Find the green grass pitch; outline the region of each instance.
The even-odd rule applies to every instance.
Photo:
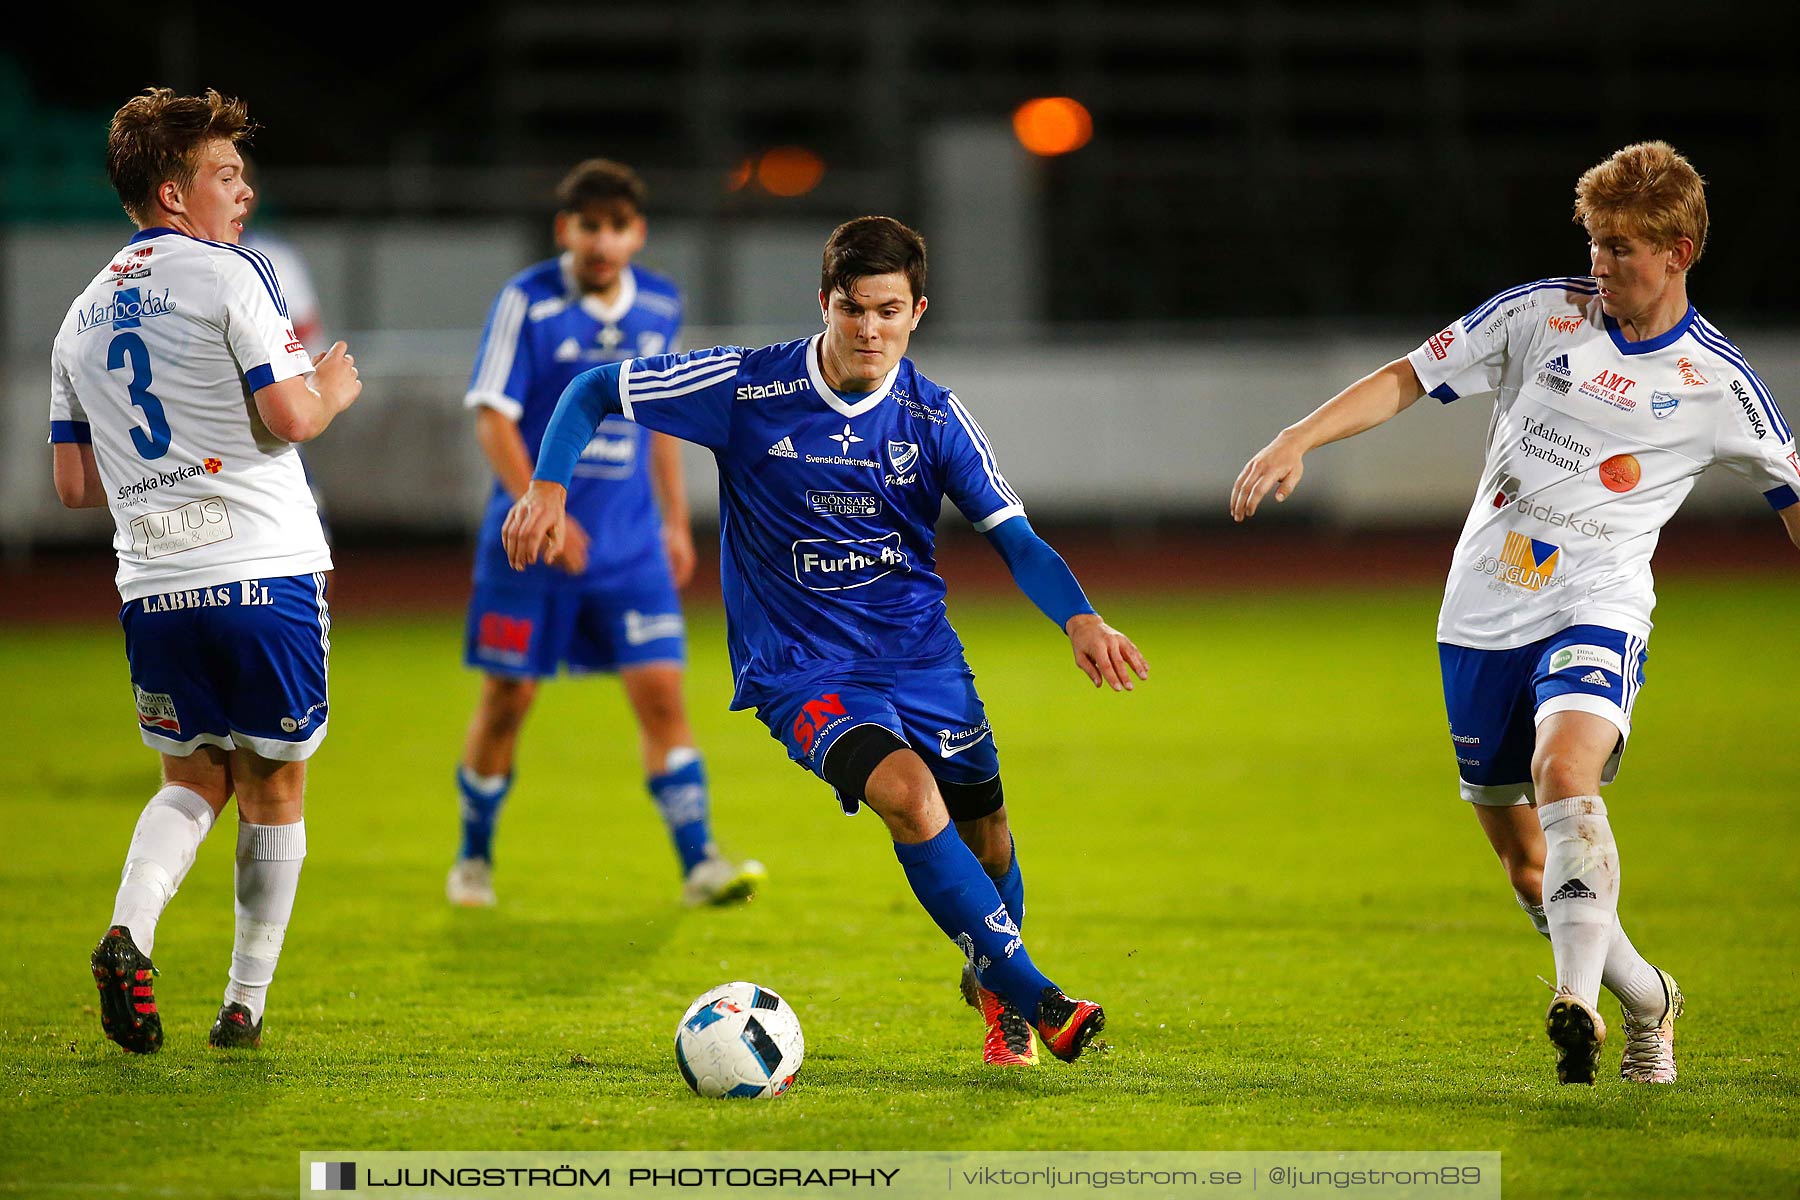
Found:
[[[497,845],[499,910],[451,911],[441,889],[456,837],[451,773],[476,686],[460,665],[458,620],[341,617],[333,631],[333,722],[309,786],[309,857],[260,1052],[220,1055],[204,1045],[230,954],[231,827],[223,822],[162,923],[156,945],[167,1046],[138,1060],[102,1039],[85,958],[104,925],[135,814],[154,787],[154,758],[135,738],[120,639],[113,628],[0,630],[10,750],[0,764],[0,1054],[0,1192],[30,1195],[289,1195],[302,1149],[1500,1149],[1508,1196],[1793,1195],[1800,1191],[1800,854],[1792,584],[1779,580],[1666,586],[1626,771],[1607,795],[1624,858],[1624,915],[1639,948],[1677,973],[1691,1002],[1679,1032],[1681,1082],[1662,1089],[1621,1084],[1616,1033],[1596,1089],[1557,1088],[1541,1024],[1551,964],[1456,792],[1431,640],[1436,591],[1114,598],[1104,607],[1152,659],[1152,681],[1131,697],[1091,691],[1053,629],[1017,598],[968,600],[953,607],[997,729],[1029,901],[1024,930],[1037,962],[1068,989],[1107,1004],[1109,1054],[1007,1075],[981,1069],[978,1019],[956,999],[957,954],[916,906],[874,817],[845,818],[747,714],[730,714],[720,618],[695,615],[689,700],[714,782],[716,827],[727,850],[762,857],[773,875],[764,897],[737,911],[681,910],[673,859],[638,776],[633,727],[611,680],[565,681],[541,694]],[[690,998],[737,977],[776,987],[801,1014],[809,1053],[793,1092],[775,1104],[708,1103],[689,1094],[672,1063],[672,1027]]]

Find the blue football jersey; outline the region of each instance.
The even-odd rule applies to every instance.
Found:
[[[562,391],[577,374],[596,366],[664,352],[674,347],[683,313],[679,291],[670,280],[639,267],[626,267],[618,295],[610,306],[580,293],[563,258],[531,266],[508,282],[494,302],[474,365],[465,406],[493,408],[514,419],[533,462]],[[661,527],[650,479],[647,436],[642,428],[616,416],[601,424],[582,454],[569,485],[568,511],[591,536],[589,570],[578,580],[557,567],[539,564],[522,576],[510,572],[499,534],[511,500],[496,481],[479,535],[475,569],[476,579],[532,580],[548,585],[585,586],[662,554]]]
[[[935,571],[935,526],[946,496],[984,533],[1025,510],[1001,474],[984,432],[953,393],[927,379],[906,358],[870,393],[839,395],[823,381],[815,338],[758,349],[719,348],[639,359],[622,366],[619,387],[621,413],[637,424],[711,447],[720,473],[722,583],[736,691],[733,707],[745,708],[848,663],[921,664],[961,655],[962,645],[947,619],[944,582]]]

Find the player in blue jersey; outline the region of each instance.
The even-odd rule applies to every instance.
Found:
[[[1062,559],[1034,533],[981,428],[954,393],[921,375],[903,353],[925,309],[926,248],[918,234],[888,217],[864,217],[839,227],[826,244],[819,297],[826,328],[810,338],[754,350],[720,347],[679,355],[653,355],[585,372],[564,393],[543,443],[534,480],[507,517],[504,539],[514,569],[535,570],[582,548],[565,517],[565,492],[593,429],[619,417],[706,446],[716,454],[721,481],[722,573],[737,708],[753,708],[793,761],[830,784],[847,813],[866,801],[885,822],[910,885],[927,912],[966,955],[965,991],[987,1018],[986,1061],[1002,1066],[1036,1063],[1033,1028],[1057,1057],[1072,1062],[1105,1023],[1099,1004],[1069,997],[1034,966],[1018,931],[1024,908],[1022,878],[1006,813],[993,734],[944,604],[945,584],[935,570],[935,522],[947,496],[999,551],[1023,591],[1069,638],[1077,664],[1093,683],[1129,691],[1148,669],[1134,644],[1099,618]]]
[[[676,442],[616,417],[591,430],[571,465],[562,557],[519,575],[509,571],[499,532],[511,501],[524,491],[557,399],[571,379],[592,366],[665,351],[678,335],[683,306],[674,283],[631,263],[646,241],[645,188],[635,171],[600,158],[578,164],[559,185],[554,230],[561,255],[520,272],[501,290],[489,317],[465,402],[476,411],[476,436],[497,477],[479,537],[466,636],[466,662],[485,676],[457,775],[464,841],[445,888],[453,904],[493,906],[492,843],[499,810],[512,785],[517,741],[540,681],[559,673],[617,672],[636,717],[646,786],[671,835],[684,876],[683,898],[690,906],[747,899],[764,876],[760,863],[726,860],[711,840],[707,778],[688,723],[683,699],[684,625],[676,590],[691,578],[694,557]]]

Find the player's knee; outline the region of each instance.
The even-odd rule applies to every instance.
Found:
[[[477,719],[484,730],[492,735],[515,735],[526,718],[535,697],[536,685],[534,681],[506,679],[490,676],[484,687]]]
[[[1516,894],[1529,903],[1542,904],[1542,890],[1543,868],[1542,863],[1513,860],[1505,863],[1508,878]]]
[[[904,740],[892,731],[880,725],[866,724],[853,727],[837,738],[826,752],[820,771],[821,775],[844,799],[875,802],[868,792],[871,780],[890,757],[909,748]],[[903,789],[891,787],[894,803],[904,803]],[[885,772],[883,782],[888,783],[888,776],[906,777],[910,772],[899,773]]]
[[[679,692],[659,693],[643,699],[635,706],[640,729],[644,737],[651,742],[673,744],[684,740],[687,728],[684,708]]]
[[[1554,746],[1540,745],[1533,757],[1532,768],[1533,781],[1539,801],[1544,802],[1571,796],[1596,794],[1600,783],[1600,765],[1587,761],[1585,756]]]
[[[820,772],[842,798],[866,801],[883,818],[898,841],[918,841],[935,835],[948,821],[943,799],[927,766],[902,738],[884,727],[870,724],[855,727],[839,737],[827,752]]]

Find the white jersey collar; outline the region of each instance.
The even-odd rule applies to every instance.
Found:
[[[593,295],[583,292],[575,280],[572,269],[572,254],[565,253],[559,257],[559,266],[566,296],[576,301],[584,312],[604,324],[615,325],[622,321],[635,304],[638,290],[632,268],[628,265],[621,271],[619,292],[612,304],[608,305]]]
[[[854,402],[846,401],[825,382],[819,362],[820,350],[823,334],[815,334],[809,342],[805,357],[809,377],[816,394],[834,411],[847,418],[859,416],[880,404],[891,390],[900,368],[899,362],[890,370],[878,387]]]

